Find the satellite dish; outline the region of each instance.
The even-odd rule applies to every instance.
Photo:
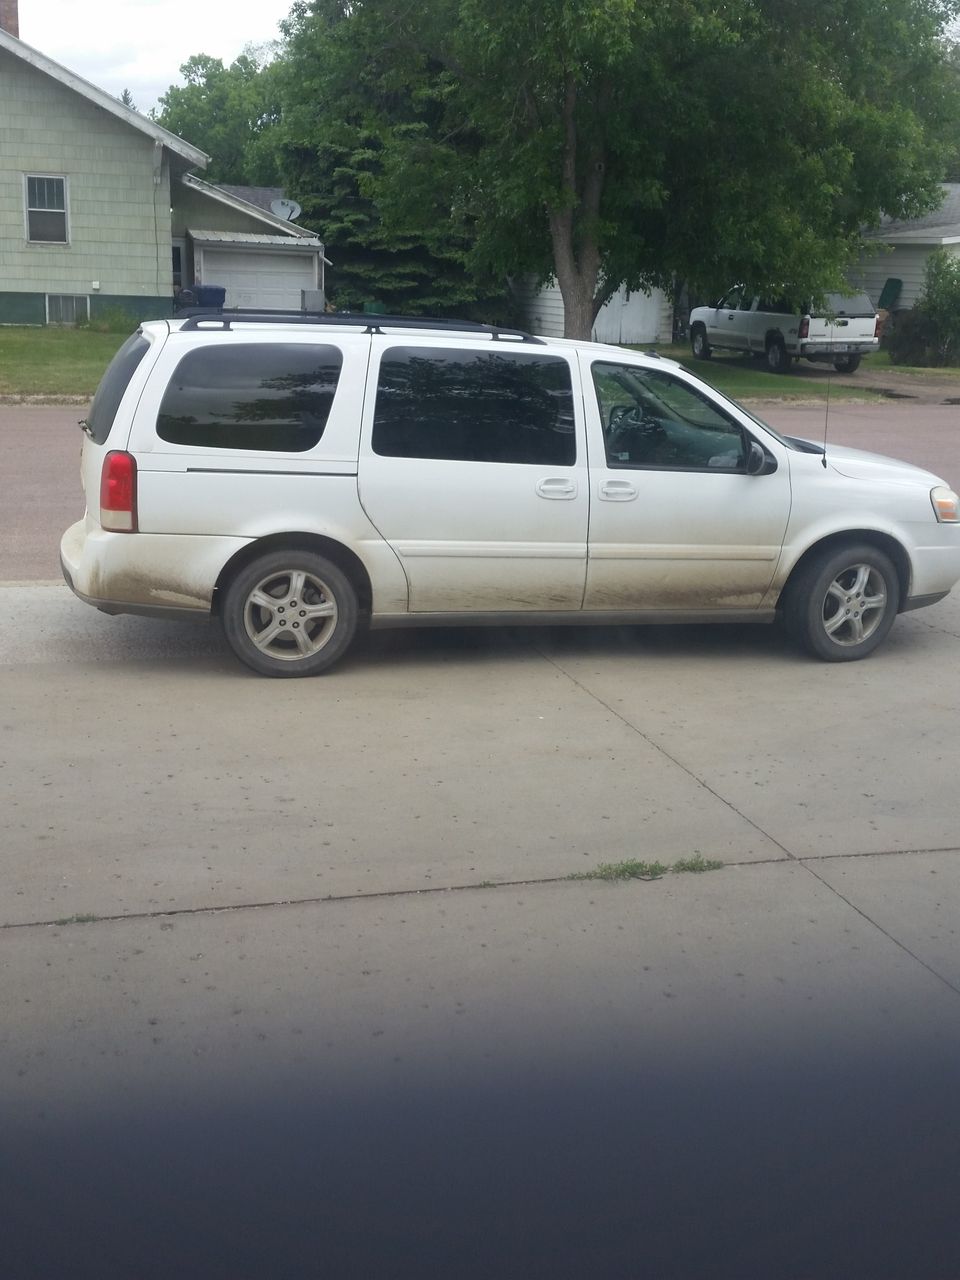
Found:
[[[284,198],[280,198],[272,201],[270,205],[271,212],[276,216],[284,220],[291,221],[297,218],[301,212],[301,207],[297,202]]]

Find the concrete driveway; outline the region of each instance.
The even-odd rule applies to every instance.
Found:
[[[41,504],[24,504],[19,550],[7,544],[0,593],[0,876],[0,1185],[5,1277],[96,1276],[738,1277],[942,1277],[960,1273],[955,1217],[960,990],[957,732],[960,598],[899,619],[886,646],[868,662],[835,667],[808,662],[769,627],[378,633],[330,677],[297,683],[260,680],[236,665],[215,630],[103,617],[52,584],[51,547],[75,494],[77,442],[49,410],[31,410],[37,441],[56,440]],[[831,418],[836,440],[900,453],[960,480],[955,410],[917,410],[909,421],[857,406]],[[627,858],[672,862],[698,853],[726,864],[718,871],[617,884],[566,878]],[[779,410],[780,429],[812,433],[804,410]]]

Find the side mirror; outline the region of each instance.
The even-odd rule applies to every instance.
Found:
[[[763,475],[773,473],[777,468],[776,459],[765,451],[763,447],[755,440],[751,440],[747,449],[746,470],[747,475]]]

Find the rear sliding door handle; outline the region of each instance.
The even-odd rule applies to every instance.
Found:
[[[606,480],[599,483],[599,497],[604,500],[611,501],[630,501],[638,497],[638,490],[631,482],[624,480]]]
[[[536,485],[536,490],[539,496],[549,499],[569,500],[575,498],[577,494],[577,485],[575,481],[564,478],[548,478],[539,480]]]

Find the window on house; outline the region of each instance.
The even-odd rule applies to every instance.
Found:
[[[62,177],[26,176],[28,240],[32,242],[49,243],[67,243],[66,179]]]
[[[47,323],[53,325],[62,325],[69,326],[89,322],[89,298],[84,295],[47,295]]]

